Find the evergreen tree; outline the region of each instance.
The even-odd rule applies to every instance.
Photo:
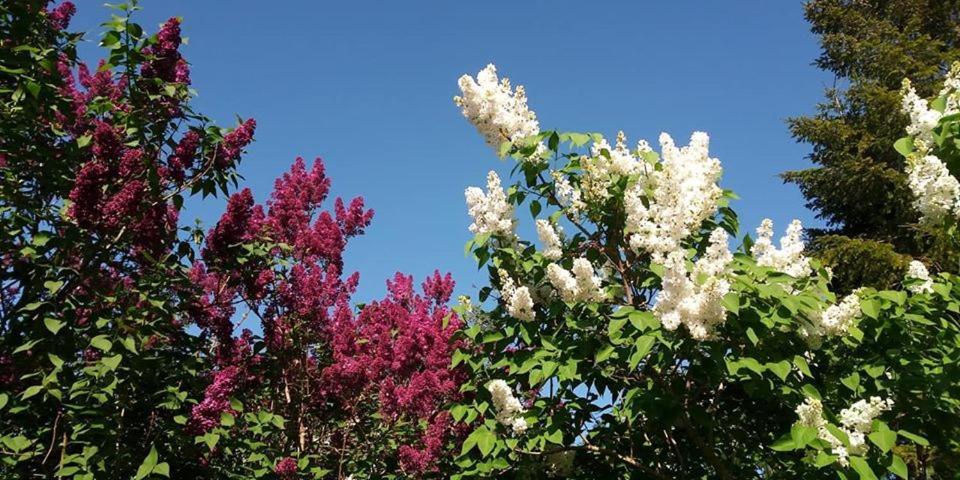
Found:
[[[834,272],[837,290],[848,291],[860,286],[889,287],[901,279],[911,257],[921,259],[935,270],[957,271],[956,262],[948,262],[938,241],[920,233],[915,227],[917,219],[904,172],[903,158],[890,146],[904,134],[907,117],[901,113],[901,80],[909,76],[920,95],[928,98],[937,92],[951,61],[960,60],[960,0],[810,0],[805,6],[805,16],[818,36],[823,50],[814,65],[836,74],[835,86],[826,90],[826,100],[819,104],[816,114],[787,120],[794,139],[814,146],[810,158],[816,167],[782,174],[786,182],[798,184],[810,208],[827,223],[827,228],[811,231],[811,247]]]

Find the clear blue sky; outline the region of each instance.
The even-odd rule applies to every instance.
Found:
[[[229,1],[145,0],[137,21],[152,31],[169,16],[182,16],[189,43],[183,50],[191,65],[198,110],[229,126],[237,115],[258,120],[256,139],[240,169],[259,202],[267,199],[275,177],[287,170],[296,156],[325,159],[336,196],[363,195],[376,214],[372,227],[348,247],[347,269],[361,271],[361,285],[355,301],[367,301],[384,295],[384,280],[399,270],[421,278],[436,267],[453,273],[463,294],[484,283],[471,259],[463,257],[463,245],[470,237],[462,190],[469,185],[482,185],[488,169],[508,173],[511,163],[498,161],[453,104],[457,78],[493,62],[516,84],[523,84],[543,129],[598,131],[612,137],[621,128],[632,142],[642,137],[654,142],[662,130],[684,143],[694,129],[710,133],[712,153],[724,163],[723,187],[736,190],[743,199],[735,203],[745,231],[751,232],[763,216],[773,217],[779,235],[792,217],[816,226],[795,186],[780,183],[777,173],[806,166],[809,147],[791,140],[783,119],[812,112],[833,77],[810,66],[819,49],[803,18],[801,1],[711,1],[579,2],[566,1],[408,2]],[[83,56],[93,59],[99,24],[110,13],[99,1],[75,0],[80,10],[72,27],[90,32]],[[182,221],[199,217],[208,227],[219,217],[224,201],[211,200],[191,204]]]

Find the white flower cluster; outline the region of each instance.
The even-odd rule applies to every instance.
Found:
[[[847,435],[849,442],[849,448],[826,428],[826,422],[823,416],[823,407],[820,401],[809,397],[800,405],[796,409],[799,424],[817,429],[819,438],[830,444],[834,455],[837,455],[839,463],[843,466],[849,465],[849,455],[863,455],[869,450],[869,446],[866,442],[866,436],[871,433],[873,421],[880,413],[891,410],[894,401],[874,396],[867,400],[860,400],[848,408],[840,411],[841,430]]]
[[[586,208],[586,204],[582,200],[580,191],[572,186],[568,179],[563,176],[560,172],[554,171],[551,174],[554,181],[554,189],[557,199],[564,208],[571,214],[575,216],[582,212]]]
[[[544,257],[550,260],[557,260],[561,258],[563,245],[560,236],[563,231],[559,225],[555,228],[548,220],[540,219],[536,219],[536,225],[537,233],[540,240],[543,244],[543,253]]]
[[[640,173],[643,169],[645,162],[631,153],[627,147],[625,134],[621,131],[618,133],[615,146],[611,147],[605,138],[592,143],[590,156],[581,157],[580,161],[583,174],[581,181],[582,190],[587,199],[594,202],[602,202],[610,198],[610,189],[616,177]],[[642,140],[638,145],[638,149],[644,146],[650,147]]]
[[[928,293],[933,291],[933,282],[924,264],[918,261],[914,260],[909,263],[906,277],[910,280],[914,280],[916,282],[907,287],[910,291],[917,294],[924,293]]]
[[[488,391],[491,393],[493,404],[496,411],[496,419],[502,424],[512,428],[515,433],[519,434],[523,434],[526,430],[528,426],[522,415],[525,411],[517,398],[513,395],[513,391],[504,380],[498,379],[490,382],[487,386]]]
[[[902,111],[910,117],[910,123],[906,128],[907,133],[914,138],[918,146],[923,150],[927,150],[932,146],[933,140],[933,131],[942,117],[943,113],[930,108],[928,102],[917,94],[909,79],[904,79],[902,87]]]
[[[578,302],[596,302],[602,300],[604,295],[601,289],[601,280],[595,273],[592,265],[586,258],[576,258],[573,263],[572,273],[555,263],[548,265],[547,270],[548,279],[564,301],[569,303]]]
[[[650,252],[656,261],[663,261],[664,256],[679,249],[681,241],[688,236],[706,219],[717,211],[717,203],[723,193],[717,184],[721,173],[720,161],[708,156],[709,137],[704,132],[695,132],[691,137],[689,146],[677,148],[670,136],[665,133],[661,134],[660,141],[662,152],[662,169],[651,171],[646,177],[646,181],[637,182],[626,194],[624,201],[627,214],[626,229],[630,233],[629,242],[632,248]],[[644,197],[649,205],[644,204]]]
[[[468,229],[475,234],[488,234],[513,237],[516,224],[513,205],[508,202],[499,177],[494,171],[489,171],[487,178],[487,193],[476,187],[468,187],[465,191],[465,195],[468,211],[474,220]]]
[[[960,62],[954,62],[944,80],[944,84],[938,95],[946,98],[945,113],[943,114],[948,115],[960,112]]]
[[[593,143],[591,147],[591,157],[596,161],[603,161],[603,169],[611,174],[622,175],[629,175],[641,172],[643,165],[642,160],[632,155],[627,146],[625,132],[619,131],[616,139],[615,146],[613,149],[605,139],[601,139],[597,142]],[[646,145],[646,141],[642,141],[639,146]],[[604,150],[608,153],[604,154]]]
[[[913,156],[907,159],[906,169],[908,185],[914,195],[914,207],[920,212],[922,221],[929,223],[939,223],[951,216],[960,216],[960,183],[948,170],[946,164],[933,154],[922,156]]]
[[[528,108],[524,88],[518,85],[514,92],[507,78],[499,79],[494,64],[489,64],[477,74],[476,79],[466,75],[461,76],[458,82],[462,95],[454,97],[455,104],[461,108],[462,113],[476,128],[494,150],[499,152],[499,146],[506,141],[514,141],[540,133],[539,125],[535,113]]]
[[[525,286],[517,287],[513,280],[506,271],[500,269],[498,273],[501,280],[502,286],[500,290],[502,298],[506,305],[509,314],[514,317],[526,321],[531,321],[535,318],[534,303],[529,288]]]
[[[910,123],[905,130],[912,137],[917,151],[907,159],[906,170],[908,177],[908,185],[914,195],[914,206],[921,214],[921,220],[926,223],[941,223],[945,218],[960,216],[960,182],[951,174],[942,160],[929,152],[934,145],[933,130],[944,116],[960,112],[960,62],[954,64],[946,78],[940,96],[946,98],[946,107],[943,113],[929,107],[928,101],[918,95],[908,79],[903,80],[902,97],[902,111],[910,117]]]
[[[718,228],[711,233],[709,246],[702,256],[696,261],[692,273],[687,271],[685,251],[681,249],[672,251],[667,255],[661,289],[658,295],[653,311],[667,330],[675,330],[681,323],[685,325],[693,338],[700,340],[712,338],[716,326],[724,322],[726,318],[726,312],[722,304],[723,297],[729,292],[730,284],[722,275],[733,258],[728,248],[728,236],[723,229]]]
[[[860,300],[857,291],[846,296],[839,302],[828,307],[817,315],[815,319],[814,332],[809,332],[813,337],[818,338],[824,336],[841,336],[847,334],[851,326],[853,326],[861,311]]]
[[[802,238],[803,227],[799,220],[793,220],[786,230],[785,236],[781,237],[779,250],[772,243],[773,229],[773,222],[769,219],[764,219],[756,230],[757,236],[756,243],[750,248],[759,266],[767,266],[796,278],[808,277],[811,273],[810,260],[803,253],[805,248]]]

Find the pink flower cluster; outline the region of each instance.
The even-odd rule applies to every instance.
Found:
[[[251,191],[244,190],[231,196],[225,212],[218,223],[208,233],[202,254],[203,260],[194,266],[195,283],[203,290],[194,306],[192,317],[197,325],[220,345],[228,342],[233,329],[234,302],[238,296],[261,318],[266,345],[282,380],[298,379],[297,385],[305,391],[318,391],[320,378],[316,360],[311,357],[316,346],[325,342],[330,324],[351,319],[350,298],[358,281],[357,273],[342,280],[342,254],[348,239],[361,233],[371,220],[374,212],[364,209],[362,198],[353,199],[350,208],[338,208],[334,215],[319,209],[329,194],[330,182],[319,159],[308,172],[304,161],[298,158],[290,170],[277,180],[265,214],[263,207],[255,204]],[[236,261],[239,245],[259,241],[273,246],[269,258],[249,260],[240,266]],[[292,266],[278,269],[276,260],[290,257],[295,260]],[[216,363],[223,366],[235,364],[216,351]],[[214,397],[208,405],[221,408],[225,405]],[[203,410],[194,413],[209,416],[210,412]],[[199,417],[195,423],[209,426]],[[334,204],[343,206],[343,202],[338,198]],[[290,395],[307,395],[296,391]],[[282,242],[290,249],[279,247]]]
[[[420,472],[430,469],[436,461],[450,428],[450,419],[444,410],[445,406],[459,397],[459,389],[465,378],[463,372],[450,368],[452,354],[460,345],[451,338],[461,326],[460,319],[446,306],[455,285],[450,275],[442,276],[436,272],[422,284],[422,296],[414,291],[412,278],[398,273],[387,285],[389,294],[384,300],[366,305],[355,321],[336,325],[332,332],[331,344],[333,363],[323,371],[328,394],[338,397],[347,405],[367,390],[375,391],[379,399],[379,409],[385,419],[394,420],[401,417],[427,421],[429,426],[420,439],[421,446],[405,445],[401,448],[401,462],[405,470]]]
[[[175,83],[190,84],[190,73],[188,64],[178,50],[182,41],[181,37],[180,20],[176,18],[171,18],[160,27],[161,28],[157,35],[156,43],[144,49],[144,54],[151,58],[141,67],[142,76],[150,78],[158,78],[167,83]]]
[[[202,431],[216,426],[220,414],[230,409],[226,394],[252,402],[262,394],[267,398],[282,393],[283,403],[271,402],[288,421],[308,425],[348,418],[364,406],[364,398],[376,398],[378,411],[386,421],[427,422],[423,432],[398,437],[400,462],[404,470],[413,473],[434,470],[454,427],[444,407],[458,398],[465,373],[449,368],[453,351],[460,345],[452,339],[462,323],[447,306],[455,286],[451,276],[435,272],[421,285],[421,292],[415,291],[412,277],[397,274],[388,284],[388,297],[365,306],[359,314],[354,316],[350,302],[358,281],[357,273],[344,276],[342,255],[350,238],[363,233],[372,220],[373,211],[365,209],[361,197],[348,202],[335,198],[332,212],[321,208],[330,193],[330,182],[319,159],[309,169],[300,157],[276,182],[265,209],[256,204],[249,189],[232,195],[220,221],[208,232],[201,262],[194,266],[195,283],[203,289],[192,318],[218,345],[229,342],[237,297],[261,320],[266,353],[255,362],[225,361],[226,355],[214,351],[218,369],[203,401],[195,408],[190,422]],[[234,365],[252,365],[245,374],[259,378],[261,382],[230,382],[237,373]],[[265,258],[252,258],[240,245],[259,242],[269,252]],[[271,374],[254,374],[257,367]]]
[[[71,1],[65,1],[52,10],[48,12],[47,17],[52,27],[57,30],[65,30],[69,25],[70,21],[76,12],[76,7]]]
[[[157,253],[168,242],[177,225],[178,211],[170,205],[159,201],[149,193],[146,181],[147,165],[143,150],[124,147],[120,129],[102,120],[96,120],[92,136],[92,148],[93,158],[80,168],[73,188],[68,197],[71,202],[69,213],[81,227],[106,236],[114,235],[125,229],[133,239],[135,249]],[[127,181],[118,182],[121,177]]]
[[[62,55],[55,71],[61,94],[70,104],[70,108],[54,110],[51,115],[61,127],[74,137],[65,141],[67,145],[87,141],[89,145],[89,157],[78,168],[74,185],[68,195],[71,204],[69,213],[81,227],[107,238],[125,230],[133,239],[134,252],[148,252],[156,256],[167,248],[176,229],[178,211],[168,200],[169,194],[187,188],[186,172],[192,168],[197,176],[212,174],[211,165],[222,171],[237,162],[243,150],[252,140],[256,122],[249,118],[227,134],[208,152],[206,161],[198,163],[197,158],[203,156],[203,137],[200,130],[188,129],[164,162],[159,159],[164,154],[155,147],[130,147],[130,142],[123,118],[132,111],[157,112],[156,123],[172,128],[169,113],[179,109],[180,99],[161,95],[145,106],[141,97],[127,97],[126,92],[130,79],[125,75],[118,76],[102,62],[94,73],[81,63],[73,74],[71,59]],[[144,49],[147,59],[141,66],[141,76],[166,82],[185,83],[189,81],[185,62],[178,50],[181,44],[179,19],[172,18],[161,27],[155,42]],[[68,19],[74,10],[72,4],[65,3],[48,14],[51,19]],[[149,82],[145,87],[148,91],[159,91],[160,85]],[[109,109],[90,106],[109,102]]]
[[[298,469],[297,462],[294,458],[286,457],[279,461],[278,461],[273,471],[279,476],[281,480],[288,480],[296,478],[296,476]]]
[[[254,119],[248,119],[242,123],[235,129],[225,135],[214,151],[213,158],[214,165],[220,168],[224,168],[239,160],[242,150],[252,141],[254,132],[256,128],[256,123]]]

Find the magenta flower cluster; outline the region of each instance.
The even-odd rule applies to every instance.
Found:
[[[192,312],[193,321],[218,345],[237,345],[250,340],[231,339],[238,302],[262,323],[264,353],[246,357],[212,351],[217,366],[204,399],[193,410],[189,426],[199,433],[216,427],[221,413],[231,413],[229,396],[254,405],[260,399],[284,398],[284,418],[308,428],[337,417],[347,417],[368,405],[361,399],[376,399],[376,407],[385,421],[426,422],[427,427],[418,435],[403,439],[397,455],[403,468],[414,473],[433,469],[453,428],[444,407],[458,398],[464,375],[450,368],[452,352],[460,345],[452,339],[462,323],[447,306],[454,287],[453,278],[435,273],[423,283],[420,294],[414,290],[412,277],[398,274],[388,283],[388,298],[367,305],[355,316],[350,301],[360,277],[343,271],[343,254],[350,238],[362,234],[374,216],[359,197],[347,202],[335,198],[332,211],[322,209],[332,186],[319,159],[309,168],[299,157],[289,171],[278,178],[265,208],[257,204],[247,188],[231,196],[221,220],[208,232],[201,259],[193,266],[193,280],[202,290]],[[258,245],[269,254],[252,258],[243,245]]]
[[[414,290],[412,277],[396,274],[393,280],[387,282],[388,298],[366,305],[352,323],[339,325],[334,330],[332,342],[333,362],[324,372],[329,394],[345,399],[358,398],[365,391],[377,392],[380,413],[388,422],[402,418],[428,423],[419,441],[401,446],[399,452],[401,465],[406,471],[423,472],[433,468],[452,427],[450,418],[443,407],[459,398],[459,388],[465,380],[463,372],[450,368],[452,354],[461,344],[452,337],[461,326],[461,320],[446,306],[455,285],[450,275],[442,276],[437,271],[422,284],[422,295]]]

